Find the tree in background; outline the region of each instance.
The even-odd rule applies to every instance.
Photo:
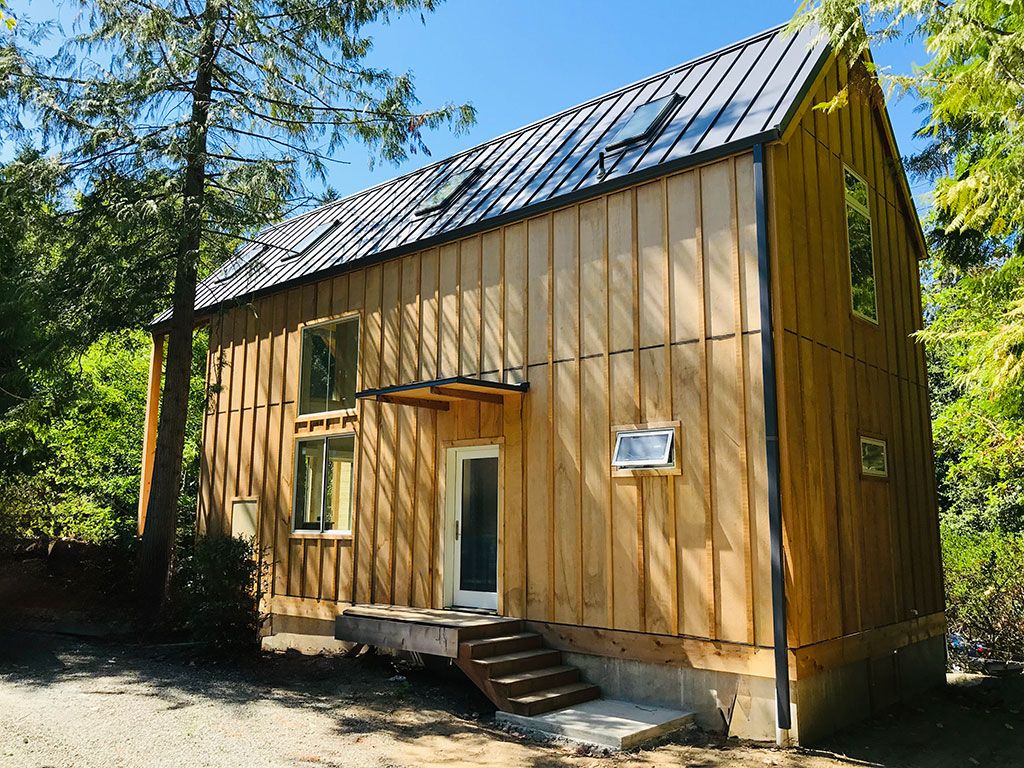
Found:
[[[332,153],[351,139],[363,143],[385,160],[399,160],[411,152],[425,151],[420,130],[445,126],[461,129],[473,121],[472,107],[447,105],[435,110],[419,111],[411,78],[365,64],[372,42],[364,30],[372,23],[385,23],[395,14],[433,11],[434,0],[351,0],[323,3],[312,0],[82,0],[81,29],[53,58],[40,55],[37,42],[22,19],[0,57],[0,94],[8,127],[28,137],[34,132],[60,143],[68,172],[94,179],[163,180],[133,205],[167,223],[170,242],[155,257],[172,263],[174,272],[165,374],[153,476],[139,561],[139,585],[150,590],[141,603],[160,606],[171,563],[187,413],[196,285],[203,258],[224,260],[239,234],[252,233],[279,216],[288,206],[305,203],[303,173],[321,177]]]

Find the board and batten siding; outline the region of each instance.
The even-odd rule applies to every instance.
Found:
[[[860,83],[850,87],[849,105],[830,114],[808,108],[786,142],[769,148],[769,201],[782,469],[781,486],[789,577],[787,592],[791,646],[798,647],[942,612],[943,597],[924,348],[911,337],[922,323],[916,222],[899,187],[898,166],[886,140],[886,119],[878,106],[881,93]],[[877,325],[852,315],[843,174],[845,163],[869,185],[878,312]],[[888,480],[860,476],[859,434],[886,439],[890,472]],[[846,66],[834,65],[826,69],[808,103],[824,103],[848,82]]]
[[[441,608],[445,448],[461,441],[501,441],[503,494],[498,608],[505,614],[539,621],[766,645],[772,643],[753,162],[749,152],[447,244],[265,297],[220,315],[211,321],[210,380],[221,384],[205,418],[199,517],[207,529],[225,529],[232,498],[259,498],[260,540],[272,558],[272,595]],[[295,417],[301,325],[354,311],[361,314],[360,390],[459,375],[530,384],[529,393],[500,405],[465,401],[446,412],[362,401],[352,417]],[[357,432],[355,525],[352,537],[291,532],[291,491],[296,437],[345,431]],[[680,422],[679,475],[612,478],[610,462],[614,426],[675,421]]]

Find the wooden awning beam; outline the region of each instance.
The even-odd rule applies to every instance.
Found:
[[[481,392],[473,390],[459,389],[443,386],[433,386],[429,389],[431,393],[439,396],[455,399],[464,399],[503,405],[505,398],[503,395],[489,392]]]
[[[449,410],[449,403],[446,401],[394,395],[382,394],[373,398],[379,402],[423,408],[445,411]]]

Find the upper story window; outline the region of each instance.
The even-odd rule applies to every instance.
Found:
[[[302,331],[301,346],[301,367],[298,411],[300,415],[345,410],[355,408],[358,362],[359,321],[358,315],[338,320],[305,327]]]
[[[878,322],[876,292],[876,282],[873,258],[873,242],[868,190],[866,182],[849,169],[844,167],[844,174],[848,243],[850,262],[852,309],[855,314],[874,323]]]

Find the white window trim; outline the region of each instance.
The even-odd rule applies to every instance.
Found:
[[[306,341],[306,331],[323,326],[339,324],[347,322],[356,322],[357,326],[356,351],[356,393],[359,391],[361,376],[360,365],[362,336],[361,332],[362,316],[358,311],[342,315],[301,325],[299,329],[300,339],[299,362],[298,367],[297,398],[295,402],[296,415],[295,420],[300,421],[335,415],[344,415],[354,413],[356,409],[355,404],[352,408],[298,413],[302,397],[303,387],[303,363]]]
[[[617,431],[612,456],[611,464],[613,469],[652,469],[669,468],[675,466],[674,453],[676,434],[676,430],[670,426],[666,428],[634,429]],[[667,435],[669,439],[666,444],[666,450],[661,460],[655,462],[644,460],[616,460],[623,438],[627,438],[635,435]]]
[[[864,476],[882,478],[889,478],[889,471],[887,445],[887,440],[860,435],[860,452],[861,472]],[[863,456],[863,447],[865,444],[877,446],[881,447],[884,461],[884,470],[880,472],[875,470],[870,470],[865,467]]]
[[[870,197],[871,189],[866,180],[856,172],[844,164],[842,182],[844,190],[844,198],[847,206],[852,206],[854,210],[866,216],[869,230],[869,241],[871,249],[872,279],[875,290],[875,319],[858,311],[854,305],[853,294],[852,258],[849,225],[849,212],[844,217],[847,239],[847,250],[850,273],[849,285],[851,304],[851,312],[857,317],[874,325],[879,325],[878,314],[878,284],[874,248],[874,242],[873,221],[869,206],[863,205],[848,193],[845,174],[848,172],[863,183]]]
[[[356,478],[355,473],[355,453],[356,433],[350,430],[343,432],[323,435],[305,436],[296,438],[294,442],[294,453],[291,501],[291,534],[297,536],[353,536],[354,522],[354,511]],[[352,493],[349,500],[349,521],[350,527],[346,529],[335,528],[327,529],[323,527],[325,514],[327,485],[326,480],[329,456],[327,448],[327,441],[331,439],[346,436],[353,436],[353,448]],[[321,507],[320,526],[319,530],[297,527],[295,490],[299,471],[300,452],[299,447],[301,443],[319,441],[324,444],[323,463],[323,478],[321,493]]]

